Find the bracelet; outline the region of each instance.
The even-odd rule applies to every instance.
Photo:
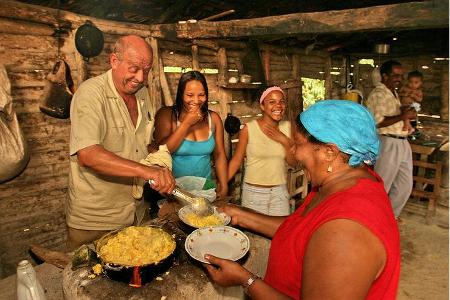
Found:
[[[258,279],[260,279],[260,277],[254,274],[251,274],[251,275],[243,285],[242,285],[244,289],[244,292],[247,293],[248,291],[248,290],[253,283]]]

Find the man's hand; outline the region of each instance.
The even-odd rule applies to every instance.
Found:
[[[147,181],[151,178],[153,182],[151,186],[153,189],[161,193],[171,193],[175,186],[175,180],[172,174],[169,169],[161,167],[155,166],[142,166],[145,167],[143,178]]]
[[[414,119],[417,117],[417,113],[415,109],[413,107],[407,106],[406,107],[402,106],[401,109],[401,116],[403,120],[407,120]]]

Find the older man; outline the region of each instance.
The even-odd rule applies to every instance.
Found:
[[[67,249],[71,250],[81,245],[92,241],[108,231],[124,226],[133,224],[137,218],[137,212],[142,211],[142,201],[136,201],[132,196],[133,177],[155,180],[153,188],[162,193],[169,192],[174,188],[175,182],[169,170],[165,168],[145,166],[137,162],[148,155],[147,146],[149,144],[154,122],[154,109],[145,86],[152,63],[152,51],[148,44],[139,36],[124,36],[117,41],[110,56],[111,69],[105,73],[82,83],[72,98],[71,113],[69,195],[66,207],[66,219],[68,227]]]
[[[401,85],[403,78],[403,70],[402,66],[399,62],[391,60],[383,63],[380,69],[381,76],[381,80],[370,94],[366,103],[367,107],[371,110],[375,117],[382,145],[379,157],[375,166],[375,170],[383,179],[385,188],[389,195],[395,216],[398,218],[411,193],[413,184],[412,171],[412,152],[407,138],[408,132],[403,129],[404,122],[417,116],[413,108],[402,108],[397,92]]]

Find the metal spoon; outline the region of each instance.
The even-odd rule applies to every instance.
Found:
[[[200,216],[205,217],[214,214],[214,209],[208,200],[202,197],[198,197],[176,186],[171,193],[178,201],[185,205],[187,204],[190,205],[194,213]],[[151,187],[154,183],[154,180],[150,179],[149,183]]]

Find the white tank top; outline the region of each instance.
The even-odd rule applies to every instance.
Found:
[[[246,183],[260,185],[277,185],[286,184],[287,170],[287,165],[285,161],[286,154],[284,146],[265,135],[259,126],[257,120],[254,120],[246,124],[248,131],[248,143],[246,149],[246,160],[244,180]],[[289,121],[281,121],[279,124],[279,128],[286,136],[291,137],[291,125]]]

